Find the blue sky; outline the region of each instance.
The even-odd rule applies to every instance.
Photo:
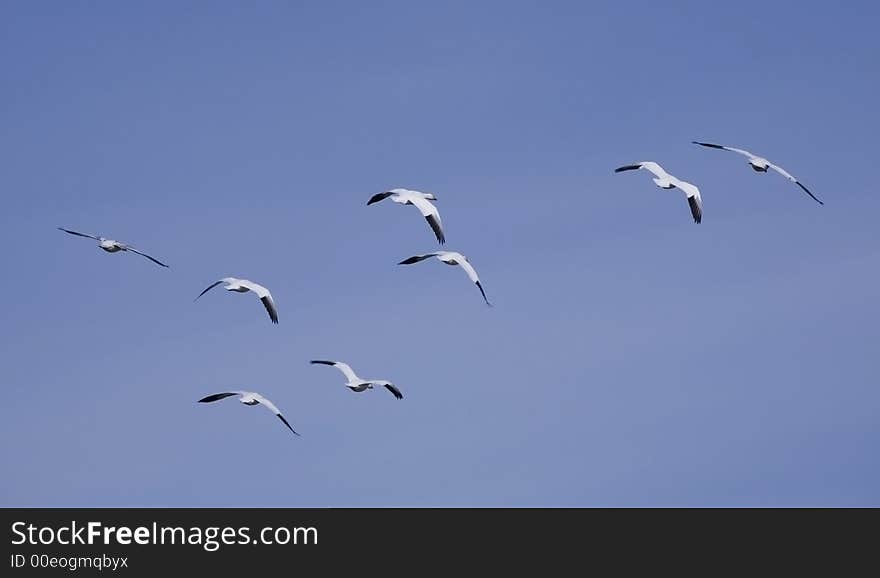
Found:
[[[878,359],[880,258],[873,159],[878,128],[877,6],[744,1],[731,6],[693,2],[315,2],[205,3],[17,2],[0,5],[0,179],[3,256],[0,434],[0,506],[879,506],[880,492]],[[412,207],[364,204],[370,195],[396,186],[435,192],[450,248],[470,256],[495,307],[489,310],[462,272],[433,261],[403,268],[398,260],[437,248],[429,229]],[[695,226],[681,192],[659,190],[643,172],[615,175],[615,166],[651,159],[702,189],[705,219]],[[739,156],[690,145],[696,139],[748,148],[786,167],[827,203],[821,207],[777,174],[755,174]],[[217,292],[192,300],[210,282],[228,274],[267,284],[278,303],[281,323],[273,326],[254,297]],[[384,391],[352,394],[333,369],[308,365],[312,358],[346,359],[363,376],[394,380],[407,396],[399,403]],[[264,410],[235,403],[197,404],[204,394],[239,388],[261,391],[279,406],[303,438],[295,438]],[[60,225],[126,241],[172,265],[168,271],[134,255],[109,254],[54,229]]]

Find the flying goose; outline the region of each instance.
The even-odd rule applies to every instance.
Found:
[[[296,435],[300,437],[300,434],[294,430],[275,405],[269,400],[258,393],[246,391],[233,391],[213,394],[200,399],[198,403],[208,403],[217,401],[232,396],[239,396],[239,401],[243,404],[250,406],[260,404],[264,406],[272,412]]]
[[[142,256],[163,267],[169,267],[169,266],[146,254],[137,250],[133,247],[120,242],[102,237],[78,232],[59,227],[58,229],[72,235],[93,239],[98,241],[99,247],[109,253],[122,252],[131,252]]]
[[[374,386],[383,386],[389,390],[397,399],[402,399],[403,395],[400,391],[392,382],[384,380],[365,380],[358,377],[349,365],[338,361],[318,360],[311,360],[310,364],[320,364],[333,366],[340,370],[344,375],[347,381],[344,385],[355,392],[362,392],[368,389],[373,389]]]
[[[222,283],[227,285],[223,288],[228,291],[232,291],[242,293],[253,291],[260,299],[267,311],[272,322],[278,324],[278,314],[272,297],[268,289],[258,284],[245,279],[240,279],[232,277],[227,277],[219,280],[204,289],[195,300],[197,300],[203,295],[211,289]]]
[[[667,173],[658,163],[651,161],[644,161],[636,164],[627,165],[615,169],[615,173],[632,170],[645,169],[656,176],[652,179],[658,187],[665,189],[679,188],[686,194],[689,206],[695,223],[701,223],[702,217],[702,203],[699,189],[695,185],[681,180]]]
[[[757,156],[746,150],[714,144],[695,141],[691,143],[705,147],[719,149],[737,153],[747,157],[749,165],[757,172],[767,173],[768,168],[771,168],[779,173],[789,180],[796,184],[813,199],[820,204],[825,204],[820,200],[799,181],[797,179],[782,168],[769,162],[767,159]]]
[[[487,298],[476,271],[463,254],[457,252],[445,251],[440,251],[431,253],[409,257],[397,264],[406,265],[412,264],[434,257],[448,265],[460,265],[466,273],[471,281],[478,287],[487,305],[491,307],[492,305]]]
[[[369,200],[367,205],[379,202],[389,197],[396,203],[416,206],[431,227],[439,243],[444,244],[445,238],[439,213],[436,207],[429,202],[437,200],[434,194],[430,193],[425,193],[418,191],[399,188],[373,195]]]

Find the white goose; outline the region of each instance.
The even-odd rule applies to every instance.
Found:
[[[469,278],[479,289],[487,305],[493,307],[487,298],[476,271],[469,262],[466,256],[458,252],[444,251],[439,251],[426,254],[413,256],[402,261],[397,264],[406,265],[413,264],[430,258],[435,257],[440,261],[449,265],[459,265],[465,271]]]
[[[392,382],[384,380],[366,380],[358,377],[349,365],[338,361],[318,360],[311,360],[310,364],[319,364],[333,366],[340,370],[347,380],[346,387],[356,392],[362,392],[368,389],[373,389],[374,386],[382,386],[386,388],[398,399],[402,399],[403,395],[400,391]]]
[[[820,204],[825,204],[820,200],[804,185],[793,176],[782,168],[773,164],[765,158],[757,156],[746,150],[714,144],[695,141],[691,143],[705,147],[719,149],[737,153],[748,158],[749,165],[757,172],[766,173],[769,168],[774,170],[796,184],[813,199]]]
[[[272,322],[278,324],[278,313],[271,295],[268,289],[263,286],[245,279],[240,279],[232,277],[227,277],[219,280],[204,289],[194,301],[199,299],[203,295],[211,289],[222,283],[226,283],[225,290],[242,293],[250,291],[254,292],[260,299],[267,311]]]
[[[233,391],[229,392],[218,393],[207,396],[199,400],[199,403],[209,403],[224,399],[233,396],[239,396],[239,401],[243,404],[250,406],[261,404],[272,412],[296,435],[300,437],[300,434],[294,430],[275,405],[269,400],[258,393],[246,391]]]
[[[635,164],[623,166],[615,169],[615,173],[632,170],[644,169],[655,175],[654,182],[658,187],[665,189],[677,188],[683,191],[686,195],[691,212],[695,223],[701,223],[702,215],[702,203],[699,189],[695,185],[681,180],[667,173],[658,163],[651,161],[645,161]]]
[[[369,200],[367,205],[379,202],[389,197],[396,203],[416,206],[431,227],[439,243],[444,244],[445,238],[439,213],[436,207],[429,202],[437,200],[434,194],[430,193],[425,193],[418,191],[399,188],[373,195]]]
[[[142,256],[163,267],[169,267],[169,266],[146,254],[137,250],[131,246],[111,239],[78,232],[59,227],[58,229],[73,235],[97,240],[100,248],[109,253],[124,252],[131,252]]]

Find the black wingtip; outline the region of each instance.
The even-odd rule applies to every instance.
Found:
[[[311,359],[310,364],[311,364],[335,365],[333,361],[325,360],[312,360]]]
[[[385,384],[385,388],[390,392],[391,392],[394,397],[399,400],[403,399],[403,395],[395,386],[387,384]]]
[[[417,255],[403,260],[398,263],[398,265],[406,265],[413,264],[419,261],[420,260]]]
[[[821,205],[825,204],[820,200],[806,187],[801,183],[799,181],[795,181],[798,186],[802,189],[812,198]]]
[[[208,403],[220,400],[231,396],[238,395],[234,393],[230,393],[226,393],[211,394],[197,401],[200,403]]]
[[[301,434],[300,434],[294,430],[288,422],[283,416],[282,414],[276,414],[277,416],[288,428],[292,432],[296,435],[301,437]]]
[[[720,149],[724,149],[724,147],[720,145],[709,143],[697,141],[691,141],[693,145],[694,144],[706,147]]]
[[[269,295],[260,299],[264,306],[273,324],[278,324],[278,319],[279,319],[277,311]]]
[[[488,299],[484,290],[480,282],[481,281],[476,281],[475,284],[479,289],[483,297],[485,302],[489,307],[494,307]]]
[[[687,197],[688,203],[691,210],[694,221],[697,224],[701,223],[702,215],[702,210],[698,201],[697,202],[696,196]]]
[[[375,203],[383,200],[393,193],[386,191],[385,192],[374,194],[366,203],[368,206]]]
[[[440,224],[434,215],[429,215],[425,217],[425,218],[434,233],[436,238],[441,245],[446,243],[445,235]]]
[[[630,164],[632,165],[627,165],[619,167],[614,170],[615,173],[618,173],[631,170],[635,170],[640,168],[640,165],[636,164]]]

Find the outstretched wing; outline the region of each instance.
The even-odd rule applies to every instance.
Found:
[[[803,190],[812,198],[821,205],[824,205],[823,201],[819,200],[816,196],[814,196],[812,192],[800,182],[796,180],[796,184]]]
[[[463,259],[458,262],[458,263],[466,273],[469,278],[473,283],[479,283],[479,278],[475,270],[471,264],[467,260]]]
[[[242,286],[255,293],[260,298],[271,296],[269,291],[266,287],[252,281],[244,279],[238,279],[238,285]]]
[[[321,364],[335,367],[341,371],[349,382],[358,382],[360,379],[348,364],[342,362],[326,360],[311,360],[310,364]]]
[[[260,404],[264,406],[277,416],[295,435],[300,436],[300,434],[294,430],[287,420],[283,416],[280,411],[271,401],[259,394],[253,394],[254,399],[256,399]]]
[[[125,245],[123,248],[125,251],[129,251],[135,253],[144,257],[163,267],[169,268],[169,266],[146,254],[137,250],[130,246]]]
[[[700,193],[698,187],[690,183],[676,179],[674,179],[673,183],[676,187],[685,192],[692,215],[695,223],[701,223],[702,217],[702,205]]]
[[[231,396],[239,395],[239,392],[225,392],[209,395],[197,401],[200,403],[208,403],[213,402],[224,399]]]
[[[488,306],[492,307],[492,305],[489,301],[483,288],[476,272],[472,265],[466,259],[460,261],[459,264],[466,273],[471,281],[478,287],[485,301]]]
[[[367,205],[371,205],[371,204],[379,202],[394,194],[393,192],[388,191],[376,194],[371,197],[367,203]]]
[[[690,209],[695,223],[701,223],[702,217],[702,207],[701,198],[697,195],[693,196],[690,196],[687,198]]]
[[[271,294],[267,288],[257,283],[244,279],[238,281],[239,285],[246,288],[258,296],[266,309],[272,322],[276,324],[278,323],[278,312]]]
[[[640,164],[641,168],[647,170],[659,178],[668,178],[672,177],[656,162],[652,161],[646,161],[641,163]]]
[[[402,399],[403,396],[399,389],[393,384],[389,382],[384,382],[383,385],[398,399]]]
[[[674,185],[686,193],[689,206],[695,223],[701,223],[702,217],[702,203],[699,189],[695,186],[689,183],[681,181],[677,181]]]
[[[812,198],[817,202],[824,205],[824,203],[816,197],[801,183],[792,175],[787,172],[783,168],[773,164],[769,162],[769,167],[771,168],[799,186],[803,190]]]
[[[64,228],[58,227],[58,229],[63,231],[72,235],[88,238],[90,238],[96,240],[100,240],[100,238],[96,236],[82,233],[70,230]]]
[[[434,257],[438,255],[438,253],[428,253],[430,254],[419,255],[413,256],[402,261],[397,264],[405,265],[412,264]]]
[[[271,295],[269,295],[260,298],[269,315],[270,319],[274,324],[278,324],[278,313]]]
[[[432,229],[439,243],[444,245],[445,241],[445,236],[442,228],[442,224],[439,213],[436,207],[424,198],[414,196],[409,200],[417,207]]]
[[[706,147],[724,150],[734,152],[740,154],[749,158],[757,158],[754,154],[746,150],[742,149],[709,143],[700,142],[696,141],[692,141],[693,144],[695,144]]]
[[[298,432],[294,430],[287,420],[284,417],[281,413],[277,413],[276,415],[293,433],[298,436],[302,436]]]
[[[633,170],[642,169],[647,170],[659,178],[670,178],[670,175],[657,163],[653,161],[644,161],[637,164],[634,164],[622,166],[615,169],[616,173]]]
[[[224,282],[222,279],[217,281],[210,285],[199,294],[194,301],[198,300],[200,297],[213,288],[220,284]]]

